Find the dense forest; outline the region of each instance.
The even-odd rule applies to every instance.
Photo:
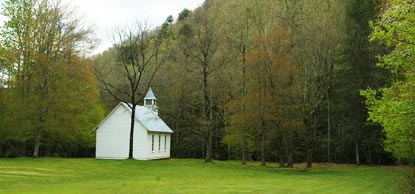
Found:
[[[315,162],[366,164],[408,164],[414,161],[415,123],[415,82],[414,78],[415,62],[415,6],[413,1],[395,0],[326,0],[279,0],[206,0],[202,6],[194,10],[185,9],[176,17],[168,16],[163,24],[154,29],[141,22],[120,27],[112,34],[113,47],[98,55],[92,56],[88,53],[95,43],[91,28],[84,27],[81,19],[72,11],[58,3],[46,0],[7,0],[2,5],[1,14],[7,18],[0,32],[0,157],[48,156],[71,157],[94,157],[95,127],[106,114],[121,101],[141,106],[143,96],[150,86],[157,95],[160,115],[174,131],[172,138],[172,158],[203,158],[208,162],[214,160],[240,160],[244,165],[247,161],[276,162],[282,167],[291,167],[296,163],[306,162],[309,168]]]

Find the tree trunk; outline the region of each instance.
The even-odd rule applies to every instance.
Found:
[[[242,129],[243,127],[242,132],[242,138],[241,153],[241,158],[242,156],[241,161],[242,165],[246,165],[246,155],[247,141],[246,132],[244,126],[245,128],[244,124],[243,124]],[[242,121],[243,123],[244,123],[244,121]]]
[[[206,149],[206,155],[205,162],[212,162],[212,139],[213,137],[212,130],[209,129],[208,135],[208,139],[207,139],[208,141]]]
[[[327,117],[327,162],[329,163],[331,162],[330,149],[331,133],[331,119],[330,100],[329,91],[327,88],[327,112],[328,110]]]
[[[174,138],[175,136],[175,141],[173,141],[174,145],[173,143],[173,148],[175,148],[177,149],[179,146],[179,134],[180,133],[176,132]],[[179,121],[178,117],[176,117],[175,128],[176,131],[180,131],[179,126]],[[178,156],[177,152],[172,152],[172,156],[173,158]],[[174,150],[176,149],[174,149],[172,149]]]
[[[129,152],[129,159],[133,159],[133,151],[134,132],[135,116],[135,112],[136,106],[134,103],[132,106],[131,120],[130,129],[130,135]]]
[[[354,129],[355,135],[354,133],[355,139],[355,153],[356,161],[356,165],[360,165],[359,151],[358,140],[358,131],[357,126],[357,122],[355,119],[355,131]]]
[[[287,149],[287,143],[286,136],[283,131],[283,136],[281,142],[282,142],[280,146],[278,147],[280,147],[279,154],[279,167],[281,168],[285,167],[285,159],[287,155],[288,150]]]
[[[413,142],[410,142],[410,164],[413,168],[415,165],[415,154]]]
[[[293,149],[292,134],[290,131],[287,138],[287,167],[292,168],[293,166]]]
[[[338,157],[340,158],[338,159],[337,159],[336,163],[344,162],[344,158],[342,153],[344,153],[344,143],[342,142],[340,143],[339,144],[339,148],[340,146]],[[339,133],[338,137],[343,137],[344,133],[344,129],[342,125],[340,125],[339,123],[338,128],[337,130],[341,133]]]
[[[38,120],[40,125],[36,130],[36,137],[35,141],[33,157],[37,158],[38,156],[39,158],[40,141],[44,125],[46,121],[48,110],[48,109],[47,105],[42,107],[42,104],[39,108],[39,120]],[[41,72],[42,80],[40,84],[39,85],[39,93],[40,102],[46,102],[48,99],[50,80],[48,80],[48,74],[49,70],[47,67],[43,67]]]
[[[242,154],[242,165],[245,165],[246,163],[247,136],[246,132],[247,130],[245,125],[246,103],[245,105],[246,87],[246,49],[245,44],[242,50],[243,59],[242,70],[242,113],[244,117],[242,121],[242,144],[241,148]]]
[[[285,166],[284,157],[281,155],[280,154],[279,161],[279,166],[280,168],[284,168]]]
[[[308,143],[307,148],[307,166],[305,167],[310,168],[312,167],[312,147],[311,149],[312,145],[310,144],[312,144],[310,140],[308,140],[307,145]]]
[[[261,165],[264,166],[266,165],[265,152],[265,118],[264,113],[265,115],[264,108],[263,97],[265,92],[262,87],[262,82],[260,77],[259,80],[259,85],[258,83],[259,89],[259,105],[260,111],[259,109],[260,123],[260,130],[261,156]]]
[[[201,158],[206,157],[206,150],[205,152],[206,148],[206,142],[205,144],[206,140],[206,139],[204,136],[202,139],[202,148],[201,152],[202,150],[202,154]]]
[[[40,140],[41,132],[38,128],[35,141],[34,150],[33,157],[38,158],[36,157],[40,157],[39,156]]]
[[[264,166],[266,165],[265,152],[265,141],[264,126],[263,121],[261,121],[261,132],[260,137],[261,135],[260,139],[261,137],[261,165]]]
[[[220,158],[218,151],[219,143],[219,142],[218,138],[214,138],[215,142],[215,148],[214,150],[215,154],[215,158]],[[214,137],[218,137],[219,132],[218,131],[218,127],[215,127],[215,130]]]
[[[229,145],[226,145],[227,149],[227,157],[228,155],[227,160],[232,160],[231,155],[231,149]]]
[[[203,83],[204,103],[204,119],[207,135],[207,140],[206,151],[205,162],[211,162],[212,160],[212,140],[213,136],[211,127],[212,117],[211,106],[209,90],[208,85],[208,64],[206,61],[203,65]]]
[[[307,149],[307,168],[311,168],[312,166],[312,157],[314,148],[314,144],[316,136],[316,118],[315,114],[312,114],[311,119],[312,117],[312,124],[311,128],[310,133],[313,133],[310,136],[312,135],[312,138],[309,137]]]
[[[373,160],[371,150],[369,145],[367,145],[367,158],[366,156],[367,160],[367,163],[371,165],[373,165]]]
[[[26,145],[26,143],[22,142],[24,143],[18,143],[20,144],[16,145],[15,152],[18,157],[23,157],[27,156]]]

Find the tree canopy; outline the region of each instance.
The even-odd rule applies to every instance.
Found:
[[[414,91],[415,85],[415,28],[414,24],[415,18],[415,5],[412,1],[393,0],[385,4],[377,20],[371,23],[373,31],[370,37],[372,41],[378,41],[388,47],[390,51],[383,55],[379,56],[379,66],[388,70],[391,72],[391,84],[377,90],[369,89],[361,92],[367,99],[366,103],[369,109],[370,120],[380,123],[383,127],[387,137],[385,141],[386,149],[400,159],[409,159],[413,164],[415,157],[415,102],[414,104],[415,95]]]

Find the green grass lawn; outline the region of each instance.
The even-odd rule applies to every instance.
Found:
[[[283,169],[272,166],[262,167],[255,163],[243,166],[236,161],[232,162],[216,161],[211,164],[206,164],[201,160],[178,159],[151,161],[76,159],[46,158],[36,159],[25,158],[21,159],[0,159],[0,193],[98,193],[102,194],[125,193],[252,193],[374,193],[399,193],[399,182],[402,172],[398,168],[384,167],[327,166],[318,166],[311,169],[306,169],[302,167],[297,167],[293,169]]]

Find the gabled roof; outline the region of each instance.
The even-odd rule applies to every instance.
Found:
[[[143,98],[146,99],[152,99],[157,100],[157,99],[154,94],[151,88],[152,87],[150,87],[145,97]]]
[[[136,120],[140,122],[149,131],[154,132],[158,132],[173,133],[173,132],[161,118],[154,112],[148,108],[141,106],[137,105],[136,108],[135,116]],[[125,103],[121,102],[121,104],[131,112],[131,108]]]
[[[148,108],[142,106],[136,105],[135,119],[143,125],[148,131],[152,132],[156,132],[173,133],[173,132],[161,118],[154,112]],[[126,103],[122,102],[120,102],[103,120],[99,123],[95,129],[99,129],[98,128],[119,106],[121,106],[125,108],[131,113],[131,109]]]

